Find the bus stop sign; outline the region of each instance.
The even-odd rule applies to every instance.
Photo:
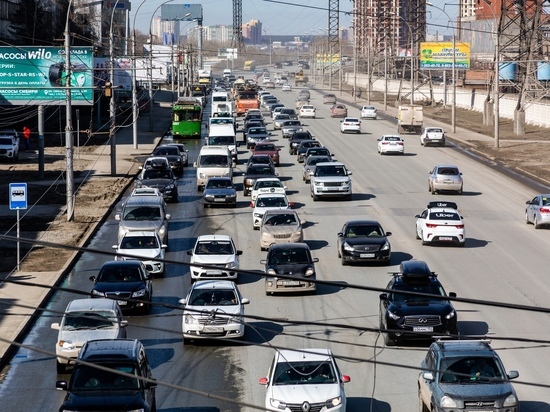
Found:
[[[9,183],[9,197],[10,205],[9,203],[10,210],[27,209],[27,183]]]

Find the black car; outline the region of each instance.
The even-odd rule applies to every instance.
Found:
[[[401,263],[399,273],[395,273],[386,288],[391,292],[380,294],[380,329],[384,330],[385,341],[387,346],[394,345],[399,341],[415,339],[430,339],[435,335],[457,335],[457,314],[448,297],[456,297],[456,293],[451,292],[447,295],[436,274],[430,270],[426,262],[417,260],[409,260]]]
[[[299,163],[303,163],[306,156],[306,153],[307,149],[315,147],[322,147],[321,143],[317,140],[313,139],[309,140],[302,140],[297,147],[296,150],[297,159]]]
[[[252,154],[247,161],[245,169],[249,169],[247,168],[252,164],[265,164],[275,166],[271,157],[267,154]]]
[[[298,120],[298,116],[295,109],[289,108],[282,108],[284,109],[280,110],[280,113],[284,114],[288,114],[292,120]]]
[[[243,120],[246,130],[246,124],[250,122],[257,122],[261,123],[261,126],[265,126],[265,121],[263,115],[260,113],[254,112],[256,113],[250,113],[245,116]]]
[[[306,158],[309,156],[326,156],[330,158],[332,158],[333,155],[328,148],[324,147],[311,147],[306,150],[304,158],[305,157]]]
[[[151,167],[142,171],[138,177],[136,183],[136,188],[147,187],[158,189],[166,201],[170,201],[175,203],[178,202],[178,192],[177,179],[171,169]]]
[[[306,130],[307,131],[298,131],[292,134],[289,139],[289,153],[292,155],[296,155],[296,151],[298,146],[302,140],[312,140],[313,136],[310,132]]]
[[[305,243],[286,243],[284,244],[273,244],[269,247],[266,259],[259,262],[265,265],[264,271],[267,275],[265,278],[265,287],[266,295],[277,293],[304,292],[316,293],[316,283],[311,281],[316,279],[316,273],[314,263],[319,262],[318,258],[312,258],[309,246]],[[283,275],[292,277],[294,279],[281,279],[276,275]]]
[[[391,258],[391,246],[387,238],[392,232],[385,232],[379,222],[372,220],[353,220],[345,223],[340,231],[337,235],[337,242],[338,256],[341,260],[342,266],[351,263],[378,262],[389,263]]]
[[[255,183],[258,178],[277,177],[278,176],[272,163],[270,164],[260,164],[256,163],[251,165],[247,167],[243,180],[243,196],[249,196]]]
[[[246,133],[246,145],[247,149],[254,148],[257,143],[268,141],[270,140],[270,134],[265,127],[249,127]]]
[[[169,143],[171,144],[167,144],[167,146],[173,146],[178,147],[183,162],[183,166],[186,167],[188,166],[188,149],[186,149],[184,144],[182,143]]]
[[[145,266],[140,260],[117,260],[104,263],[97,276],[91,276],[89,279],[95,283],[91,292],[92,297],[103,298],[109,298],[117,300],[122,310],[139,310],[145,313],[149,311],[151,300],[152,302],[152,282]]]
[[[184,171],[184,160],[182,156],[178,147],[173,145],[162,145],[157,147],[151,155],[152,156],[160,156],[165,157],[169,160],[170,167],[176,176],[182,176]]]
[[[237,196],[236,189],[230,177],[210,177],[205,186],[203,194],[203,207],[209,207],[215,205],[229,205],[236,208],[236,202]]]

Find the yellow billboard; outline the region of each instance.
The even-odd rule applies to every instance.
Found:
[[[422,42],[420,52],[420,69],[436,69],[440,70],[451,69],[453,68],[453,42]],[[470,43],[462,42],[455,42],[455,69],[459,69],[461,70],[470,68]]]

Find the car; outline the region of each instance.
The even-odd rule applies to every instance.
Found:
[[[279,154],[280,150],[274,143],[270,142],[263,142],[261,143],[257,143],[254,148],[252,153],[255,155],[266,154],[270,156],[275,166],[279,166],[280,162],[280,158]]]
[[[128,310],[135,310],[144,313],[148,313],[152,302],[153,288],[151,278],[143,262],[136,260],[116,260],[105,262],[97,274],[89,278],[94,284],[91,292],[92,298],[109,298],[117,301],[123,311]]]
[[[4,158],[12,162],[17,161],[19,157],[20,145],[20,140],[16,135],[10,134],[3,132],[5,133],[0,134],[0,158]]]
[[[280,106],[282,107],[278,107],[274,108],[273,112],[272,113],[272,118],[276,117],[275,116],[281,112],[281,110],[285,108],[284,106]]]
[[[286,83],[282,85],[282,91],[285,92],[291,92],[292,90],[292,86],[290,84]]]
[[[448,297],[455,298],[457,293],[451,292],[447,295],[436,274],[432,272],[426,262],[418,260],[408,260],[401,263],[398,272],[394,273],[386,288],[388,292],[380,294],[380,317],[379,322],[381,330],[385,331],[384,336],[386,346],[393,346],[403,341],[432,339],[432,336],[448,336],[452,337],[457,335],[457,313]]]
[[[128,323],[123,317],[120,307],[116,300],[85,298],[70,301],[63,314],[61,321],[50,324],[52,329],[58,331],[55,347],[56,357],[56,369],[58,374],[65,373],[67,367],[73,365],[79,354],[81,349],[85,342],[91,339],[109,339],[126,338],[126,327]]]
[[[420,141],[421,145],[425,146],[432,145],[445,146],[445,133],[443,129],[439,127],[425,127],[422,132],[420,136]]]
[[[183,162],[183,166],[186,167],[188,166],[188,154],[189,150],[184,147],[186,146],[182,143],[169,143],[165,145],[168,146],[176,146],[179,150]]]
[[[246,164],[245,165],[245,170],[252,164],[265,164],[274,166],[273,161],[269,155],[265,154],[252,154],[247,160]]]
[[[273,122],[274,130],[278,130],[282,127],[284,122],[288,120],[292,120],[288,114],[287,114],[277,113],[279,114],[275,114],[273,118]],[[282,109],[282,108],[283,107],[279,108]]]
[[[278,62],[274,63],[274,68],[282,68],[282,64]]]
[[[440,192],[455,192],[459,194],[463,194],[463,181],[462,174],[457,166],[451,165],[437,165],[429,172],[428,183],[428,190],[433,194]]]
[[[297,155],[297,160],[299,163],[303,163],[305,158],[305,154],[307,150],[308,149],[314,147],[322,147],[321,143],[318,140],[312,139],[308,140],[302,140],[298,145],[295,150],[295,154]]]
[[[332,104],[332,105],[336,104],[337,100],[337,98],[335,94],[329,93],[331,94],[327,94],[323,95],[323,104]]]
[[[254,148],[257,143],[270,141],[270,134],[265,127],[251,127],[247,130],[246,137],[246,145],[247,149]]]
[[[464,412],[476,410],[483,411],[496,411],[519,412],[520,404],[516,393],[510,381],[518,377],[519,373],[513,369],[507,373],[503,364],[497,353],[486,340],[438,340],[431,344],[425,357],[421,364],[421,369],[418,379],[419,411],[424,412],[429,410],[436,411],[449,411]]]
[[[443,201],[429,202],[426,209],[419,215],[416,215],[416,238],[422,240],[422,245],[438,243],[453,243],[463,247],[466,239],[465,234],[465,227],[463,222],[463,218],[458,211],[456,203]]]
[[[376,120],[377,118],[377,110],[374,106],[366,105],[361,107],[360,114],[361,119],[372,119]]]
[[[269,210],[285,210],[293,208],[293,203],[288,201],[286,194],[282,193],[259,193],[254,201],[251,201],[250,206],[253,210],[252,215],[253,230],[259,230],[264,214]]]
[[[299,96],[295,101],[295,106],[297,109],[305,105],[309,105],[310,103],[310,98],[309,98],[305,96]]]
[[[275,171],[273,163],[269,164],[263,164],[255,163],[257,164],[252,164],[247,167],[245,174],[243,178],[243,195],[246,196],[250,195],[251,190],[254,185],[255,181],[260,178],[273,177],[277,177],[278,175]],[[266,156],[271,159],[271,157],[267,155],[261,155]]]
[[[155,390],[157,383],[153,376],[144,346],[140,341],[133,339],[94,339],[86,342],[83,347],[78,358],[80,362],[75,364],[71,378],[69,382],[61,380],[56,382],[56,390],[68,391],[58,411],[132,411],[153,412],[157,411]]]
[[[243,120],[243,123],[246,130],[246,124],[251,121],[258,122],[262,123],[262,126],[265,126],[265,122],[263,114],[258,110],[254,109],[255,110],[249,110],[245,116]]]
[[[348,113],[347,107],[345,105],[341,104],[334,104],[330,109],[330,115],[332,118],[337,117],[347,117]]]
[[[289,115],[291,120],[298,120],[298,115],[295,109],[290,108],[286,107],[283,107],[280,112],[280,113],[287,114]]]
[[[525,217],[525,222],[528,224],[532,223],[537,230],[542,227],[550,224],[550,194],[539,194],[531,200],[526,202]]]
[[[383,135],[381,138],[377,139],[377,150],[380,155],[387,154],[391,154],[391,153],[404,155],[404,140],[400,136],[396,135]]]
[[[184,171],[184,164],[185,162],[180,151],[179,147],[169,144],[171,145],[161,145],[156,148],[150,156],[162,156],[167,158],[169,162],[170,167],[176,176],[182,176]]]
[[[143,177],[143,171],[150,168],[159,169],[170,169],[170,165],[168,159],[163,156],[151,156],[146,158],[142,166],[139,167],[140,171],[138,178]]]
[[[312,258],[309,246],[305,243],[282,243],[271,245],[268,250],[266,259],[259,262],[264,265],[264,270],[266,274],[265,281],[265,289],[266,295],[272,295],[278,293],[304,292],[316,294],[316,283],[311,281],[316,279],[316,275],[315,264],[320,260],[317,258]]]
[[[155,231],[134,231],[126,233],[120,242],[112,247],[116,252],[115,260],[126,260],[137,259],[143,262],[148,272],[152,276],[159,275],[163,275],[165,270],[165,266],[164,262],[167,245],[162,243],[161,239]]]
[[[302,176],[304,182],[309,183],[311,177],[314,173],[317,163],[322,163],[329,162],[332,160],[329,156],[317,155],[311,155],[306,157],[303,165]]]
[[[361,132],[361,122],[358,118],[352,117],[345,117],[344,119],[340,121],[340,132],[343,133],[350,132],[354,132],[360,134]]]
[[[306,160],[308,156],[326,156],[330,158],[329,161],[332,160],[333,155],[328,148],[327,148],[323,146],[321,147],[311,147],[306,150],[305,155]]]
[[[266,386],[265,403],[265,411],[271,411],[333,411],[345,412],[347,403],[344,388],[344,384],[351,381],[350,376],[342,375],[330,350],[313,348],[300,350],[280,349],[276,351],[267,376],[260,379],[259,383]]]
[[[190,258],[190,273],[192,282],[199,280],[218,279],[237,280],[239,264],[238,256],[242,255],[242,251],[237,249],[231,236],[220,234],[215,234],[211,235],[202,235],[198,237],[192,250],[186,251]],[[201,264],[206,265],[210,267],[201,267]]]
[[[325,163],[317,163],[314,173],[310,178],[310,194],[313,200],[316,201],[323,197],[342,197],[348,200],[352,200],[352,183],[350,177],[352,174],[342,162],[329,162]]]
[[[301,142],[301,141],[306,140],[314,140],[314,136],[307,130],[302,130],[304,131],[297,131],[292,134],[289,139],[289,154],[294,155],[298,154],[297,153],[297,149]]]
[[[262,251],[268,249],[272,244],[283,243],[299,243],[303,241],[303,231],[301,222],[295,210],[267,210],[264,215],[260,225],[260,248]]]
[[[183,337],[185,343],[193,339],[206,339],[210,338],[221,339],[240,339],[244,337],[245,329],[244,306],[250,303],[249,299],[243,298],[236,284],[228,280],[199,280],[192,284],[186,297],[178,301],[183,307],[182,325]]]
[[[288,138],[293,134],[296,132],[304,130],[303,129],[303,128],[300,120],[285,120],[282,125],[281,127],[282,135],[283,138]]]
[[[285,107],[284,104],[280,103],[269,103],[266,108],[269,112],[270,116],[273,117],[273,111],[278,108],[280,107],[284,108]]]
[[[165,200],[176,204],[178,201],[178,190],[177,179],[172,170],[170,169],[153,167],[149,167],[142,170],[142,171],[138,176],[136,182],[136,188],[148,187],[157,189],[162,195]]]
[[[269,107],[274,104],[278,104],[279,102],[279,101],[276,97],[272,96],[268,96],[263,98],[262,99],[262,105],[265,109],[269,109],[270,111]]]
[[[308,99],[312,98],[311,97],[310,91],[308,90],[302,89],[301,91],[300,89],[299,95],[300,97],[303,96],[307,98]]]
[[[251,193],[251,200],[254,201],[259,194],[264,193],[279,193],[286,194],[286,186],[281,182],[279,178],[275,177],[269,178],[261,178],[257,179],[253,186]]]
[[[393,233],[385,232],[380,223],[374,220],[352,220],[344,223],[343,227],[337,234],[337,242],[338,258],[340,258],[342,266],[352,263],[359,263],[372,262],[389,264],[391,259],[391,245],[387,238]]]
[[[266,81],[268,82],[264,82],[264,87],[267,89],[275,89],[275,82],[271,81]]]
[[[315,118],[316,116],[316,109],[314,106],[310,105],[302,105],[299,109],[299,117],[302,118]]]
[[[205,208],[218,205],[236,207],[237,203],[237,195],[236,188],[231,178],[227,177],[210,177],[205,186],[202,198],[203,202],[203,206]]]

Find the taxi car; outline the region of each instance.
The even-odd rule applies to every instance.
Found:
[[[252,188],[251,195],[252,202],[253,200],[254,202],[258,195],[264,193],[277,193],[286,194],[286,187],[276,176],[271,178],[260,178],[256,180]]]
[[[456,203],[452,202],[438,201],[428,203],[427,208],[419,215],[416,215],[416,238],[422,240],[422,245],[437,243],[453,243],[463,247],[466,239],[463,218],[458,211]]]

